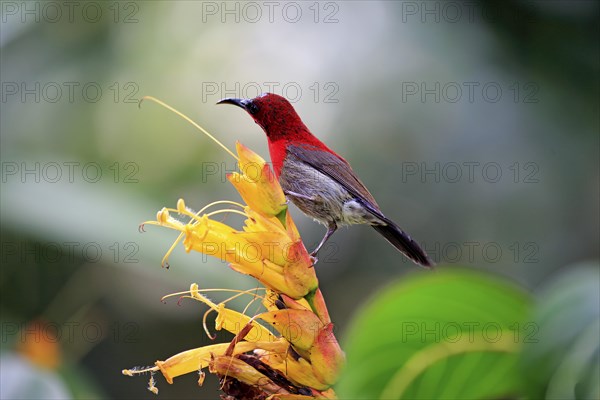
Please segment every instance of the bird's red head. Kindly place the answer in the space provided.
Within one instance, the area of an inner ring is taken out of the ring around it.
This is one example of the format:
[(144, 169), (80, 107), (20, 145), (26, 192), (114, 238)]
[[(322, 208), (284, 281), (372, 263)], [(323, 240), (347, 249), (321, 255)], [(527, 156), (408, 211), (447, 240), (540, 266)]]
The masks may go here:
[(270, 93), (264, 93), (252, 99), (248, 99), (228, 98), (220, 100), (217, 104), (232, 104), (240, 107), (247, 111), (254, 120), (265, 132), (270, 141), (275, 141), (282, 139), (287, 139), (296, 137), (300, 135), (310, 134), (308, 130), (288, 100), (281, 96)]
[(315, 137), (311, 133), (302, 121), (288, 100), (281, 96), (269, 92), (252, 99), (225, 98), (216, 104), (232, 104), (242, 108), (247, 111), (258, 125), (262, 127), (268, 138), (269, 149), (275, 174), (279, 177), (285, 159), (287, 155), (287, 149), (289, 145), (304, 145), (334, 154), (341, 159), (338, 155)]

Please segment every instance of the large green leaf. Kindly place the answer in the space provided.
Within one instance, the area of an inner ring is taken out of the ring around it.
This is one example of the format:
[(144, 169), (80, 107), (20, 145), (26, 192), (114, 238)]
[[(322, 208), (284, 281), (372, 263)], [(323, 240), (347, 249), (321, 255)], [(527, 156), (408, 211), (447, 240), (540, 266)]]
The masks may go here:
[(530, 299), (522, 290), (501, 279), (466, 270), (439, 271), (432, 273), (426, 273), (396, 282), (379, 294), (359, 312), (347, 333), (344, 348), (347, 352), (348, 364), (336, 388), (341, 398), (430, 399), (446, 398), (477, 399), (513, 396), (523, 393), (521, 379), (517, 366), (521, 344), (535, 334), (535, 326), (526, 320), (530, 306)]

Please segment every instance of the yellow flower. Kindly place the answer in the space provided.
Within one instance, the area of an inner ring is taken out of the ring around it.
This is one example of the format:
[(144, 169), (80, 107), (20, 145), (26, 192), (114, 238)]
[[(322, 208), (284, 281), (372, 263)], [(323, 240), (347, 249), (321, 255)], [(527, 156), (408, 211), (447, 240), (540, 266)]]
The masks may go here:
[[(155, 364), (163, 375), (168, 383), (172, 384), (175, 377), (197, 371), (202, 369), (208, 367), (211, 357), (215, 354), (224, 354), (230, 343), (219, 343), (221, 344), (210, 345), (182, 352), (175, 355), (164, 361), (157, 361)], [(253, 350), (256, 345), (250, 342), (244, 342), (236, 346), (236, 354), (238, 354)]]
[(243, 231), (238, 230), (218, 221), (211, 219), (208, 214), (199, 216), (186, 208), (184, 201), (180, 199), (175, 210), (181, 215), (191, 217), (190, 222), (184, 223), (172, 217), (169, 209), (163, 208), (157, 215), (157, 220), (144, 223), (153, 224), (171, 228), (181, 232), (185, 250), (189, 252), (193, 250), (222, 259), (230, 263), (230, 267), (237, 271), (254, 277), (266, 286), (295, 299), (302, 298), (317, 288), (318, 282), (310, 257), (301, 241), (295, 239), (295, 227), (291, 225), (292, 232), (288, 232), (276, 217), (267, 218), (247, 207), (237, 212), (247, 217)]
[(345, 363), (345, 356), (333, 334), (333, 324), (329, 324), (321, 330), (318, 335), (311, 350), (311, 362), (313, 366), (313, 371), (318, 379), (326, 384), (333, 385), (337, 380), (339, 374)]
[(272, 311), (264, 313), (258, 315), (259, 318), (269, 323), (289, 342), (298, 350), (309, 350), (312, 346), (318, 334), (323, 327), (321, 322), (315, 314), (310, 310), (281, 309), (283, 310)]
[(228, 180), (232, 183), (243, 199), (251, 208), (268, 217), (276, 216), (287, 210), (286, 200), (285, 196), (275, 176), (268, 165), (265, 160), (248, 148), (237, 142), (236, 149), (239, 157), (238, 164), (240, 169), (240, 173), (236, 172), (227, 175)]
[[(156, 361), (155, 366), (145, 369), (132, 369), (122, 371), (126, 375), (131, 375), (149, 372), (161, 372), (169, 384), (174, 378), (186, 374), (200, 371), (202, 380), (203, 374), (200, 370), (208, 367), (211, 372), (230, 377), (246, 384), (259, 387), (268, 394), (285, 394), (303, 390), (307, 391), (314, 390), (312, 397), (321, 397), (320, 392), (328, 389), (331, 385), (320, 380), (314, 372), (314, 366), (306, 359), (299, 356), (285, 336), (276, 337), (261, 325), (256, 322), (256, 318), (269, 318), (273, 312), (264, 313), (252, 318), (225, 307), (223, 303), (215, 304), (202, 295), (197, 285), (193, 284), (188, 296), (204, 303), (217, 312), (216, 329), (226, 329), (236, 335), (232, 343), (222, 343), (189, 350), (177, 354), (164, 361)], [(276, 383), (264, 375), (265, 371), (274, 376), (282, 375)], [(155, 380), (151, 375), (149, 389), (154, 392), (158, 390), (155, 386)], [(261, 371), (255, 370), (256, 363), (261, 367)], [(283, 381), (288, 382), (286, 385), (280, 386)], [(284, 311), (302, 311), (300, 310), (280, 310)]]
[[(346, 358), (333, 334), (333, 327), (311, 260), (293, 220), (287, 211), (286, 198), (276, 178), (264, 159), (240, 143), (236, 143), (237, 157), (205, 130), (185, 116), (157, 99), (146, 97), (178, 114), (201, 130), (237, 159), (240, 171), (229, 174), (227, 178), (240, 194), (246, 205), (230, 201), (220, 201), (210, 204), (197, 212), (188, 209), (181, 198), (174, 209), (164, 208), (158, 212), (156, 220), (146, 223), (170, 228), (179, 232), (179, 236), (163, 258), (164, 266), (173, 250), (181, 240), (186, 251), (197, 251), (227, 261), (232, 269), (254, 277), (266, 287), (252, 291), (233, 291), (238, 293), (219, 304), (209, 300), (203, 293), (214, 289), (200, 289), (193, 283), (189, 291), (173, 294), (199, 301), (210, 307), (204, 317), (204, 327), (210, 337), (206, 323), (207, 313), (216, 312), (215, 330), (229, 330), (234, 336), (231, 342), (215, 344), (181, 352), (163, 361), (156, 361), (153, 367), (122, 370), (124, 375), (150, 373), (148, 390), (158, 394), (154, 374), (160, 371), (169, 384), (175, 377), (194, 372), (199, 372), (198, 384), (203, 385), (205, 368), (220, 377), (222, 391), (227, 395), (274, 400), (300, 400), (314, 398), (336, 399), (332, 386)], [(266, 310), (251, 317), (227, 307), (226, 302), (245, 294), (253, 294), (254, 300), (261, 299)], [(237, 229), (212, 218), (220, 213), (232, 213), (244, 216), (244, 225)], [(208, 212), (209, 208), (223, 204), (235, 207)], [(188, 219), (184, 222), (172, 217), (171, 212)], [(258, 290), (264, 290), (264, 295), (257, 295)], [(274, 328), (274, 332), (268, 329), (268, 324)]]
[[(295, 299), (300, 299), (312, 292), (318, 287), (318, 282), (311, 259), (289, 214), (282, 189), (264, 160), (249, 149), (238, 143), (239, 164), (243, 172), (230, 175), (229, 179), (239, 192), (248, 205), (244, 206), (233, 202), (225, 201), (213, 203), (196, 213), (187, 208), (183, 199), (179, 200), (175, 209), (163, 208), (157, 215), (157, 220), (145, 223), (167, 227), (180, 231), (180, 236), (165, 256), (164, 263), (175, 246), (182, 238), (186, 252), (196, 251), (222, 259), (230, 263), (231, 268), (241, 273), (253, 276), (266, 286)], [(210, 217), (224, 212), (229, 212), (246, 216), (242, 230), (236, 229)], [(210, 207), (217, 204), (233, 204), (239, 208), (204, 212)], [(188, 217), (189, 221), (185, 223), (172, 217), (171, 212)], [(250, 171), (253, 167), (255, 172), (253, 177)]]

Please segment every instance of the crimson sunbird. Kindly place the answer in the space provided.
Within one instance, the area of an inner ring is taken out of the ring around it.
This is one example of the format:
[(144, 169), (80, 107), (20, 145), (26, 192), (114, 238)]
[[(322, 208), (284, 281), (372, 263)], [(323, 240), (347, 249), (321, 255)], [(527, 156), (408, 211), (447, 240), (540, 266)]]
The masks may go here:
[(221, 100), (216, 104), (233, 104), (247, 111), (254, 120), (266, 133), (273, 169), (286, 196), (304, 213), (328, 227), (327, 232), (319, 244), (311, 254), (313, 258), (340, 225), (361, 224), (368, 224), (387, 239), (392, 245), (416, 263), (429, 268), (433, 263), (423, 249), (406, 233), (397, 225), (383, 214), (374, 198), (352, 169), (348, 162), (315, 137), (302, 121), (288, 100), (281, 96), (269, 92), (252, 99), (226, 98)]

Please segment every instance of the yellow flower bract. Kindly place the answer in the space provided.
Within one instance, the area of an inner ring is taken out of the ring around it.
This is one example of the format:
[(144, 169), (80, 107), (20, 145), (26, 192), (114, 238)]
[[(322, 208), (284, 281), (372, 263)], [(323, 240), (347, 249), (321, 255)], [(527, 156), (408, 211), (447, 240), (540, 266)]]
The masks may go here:
[[(229, 174), (228, 179), (240, 194), (246, 205), (228, 201), (214, 202), (198, 212), (191, 211), (181, 198), (174, 209), (164, 208), (158, 212), (156, 220), (145, 223), (171, 228), (179, 232), (179, 236), (162, 260), (165, 264), (171, 252), (181, 240), (186, 252), (195, 251), (216, 257), (227, 262), (232, 269), (255, 278), (266, 287), (266, 294), (260, 297), (267, 311), (251, 317), (226, 307), (225, 303), (214, 303), (202, 294), (197, 284), (192, 284), (190, 291), (177, 294), (200, 301), (216, 312), (215, 329), (228, 331), (236, 336), (231, 343), (221, 343), (184, 351), (145, 369), (123, 370), (126, 375), (160, 371), (170, 384), (176, 376), (199, 371), (199, 385), (204, 381), (204, 368), (222, 377), (229, 377), (281, 399), (336, 398), (331, 388), (344, 362), (344, 355), (332, 332), (332, 326), (311, 259), (287, 210), (286, 198), (274, 175), (264, 159), (237, 142), (237, 149), (240, 172)], [(216, 220), (214, 216), (226, 212), (245, 216), (243, 226), (238, 229)], [(236, 207), (209, 212), (208, 208), (218, 204), (227, 204)], [(173, 213), (188, 218), (185, 222), (173, 217)], [(153, 392), (157, 392), (152, 376), (149, 386)], [(258, 321), (272, 325), (274, 333)], [(238, 295), (251, 293), (245, 291), (237, 291)]]

